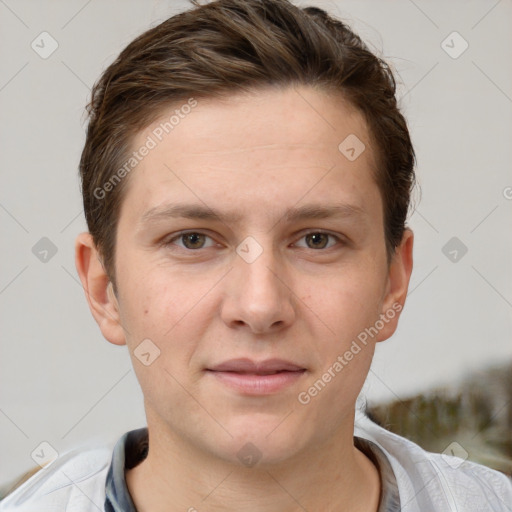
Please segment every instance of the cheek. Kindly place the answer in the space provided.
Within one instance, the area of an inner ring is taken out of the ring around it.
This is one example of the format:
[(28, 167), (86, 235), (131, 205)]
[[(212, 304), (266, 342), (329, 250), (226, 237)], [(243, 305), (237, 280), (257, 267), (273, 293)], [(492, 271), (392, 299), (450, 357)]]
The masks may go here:
[(125, 260), (119, 267), (119, 283), (122, 302), (122, 313), (124, 324), (129, 331), (129, 335), (132, 339), (151, 335), (161, 339), (184, 315), (190, 299), (190, 293), (185, 293), (181, 282), (157, 265), (153, 265), (141, 259), (131, 261)]
[(205, 279), (193, 282), (162, 267), (152, 266), (150, 271), (124, 275), (121, 307), (123, 324), (127, 331), (127, 342), (132, 354), (143, 340), (150, 339), (160, 353), (156, 363), (171, 372), (178, 378), (183, 377), (198, 345), (204, 337), (205, 331), (212, 322), (215, 309), (211, 301), (214, 295), (208, 293), (212, 286), (211, 280)]
[(324, 326), (324, 330), (334, 337), (336, 345), (342, 344), (356, 336), (363, 330), (373, 324), (378, 318), (382, 304), (382, 296), (383, 290), (378, 285), (377, 277), (373, 279), (361, 277), (359, 280), (355, 271), (349, 279), (333, 278), (328, 280), (329, 285), (315, 289), (311, 288), (304, 302), (318, 319), (318, 322)]
[(303, 394), (299, 399), (300, 404), (311, 404), (312, 409), (318, 408), (320, 414), (324, 415), (326, 421), (336, 425), (342, 415), (348, 414), (366, 379), (371, 364), (377, 339), (376, 333), (373, 329), (380, 313), (380, 302), (375, 287), (360, 285), (350, 285), (340, 282), (337, 286), (333, 286), (329, 287), (318, 301), (309, 308), (323, 319), (323, 324), (317, 321), (319, 328), (313, 335), (314, 339), (312, 350), (316, 352), (316, 364), (312, 375), (302, 390)]

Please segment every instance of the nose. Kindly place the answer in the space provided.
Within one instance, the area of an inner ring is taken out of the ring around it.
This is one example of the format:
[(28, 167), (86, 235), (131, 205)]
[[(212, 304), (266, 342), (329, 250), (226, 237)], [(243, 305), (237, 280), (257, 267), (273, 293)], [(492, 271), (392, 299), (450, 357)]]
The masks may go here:
[(274, 254), (271, 248), (265, 249), (254, 261), (250, 259), (244, 259), (242, 251), (235, 256), (232, 269), (227, 276), (225, 294), (221, 310), (222, 319), (230, 328), (239, 328), (245, 325), (253, 334), (262, 334), (275, 332), (291, 325), (296, 317), (296, 303), (284, 263)]

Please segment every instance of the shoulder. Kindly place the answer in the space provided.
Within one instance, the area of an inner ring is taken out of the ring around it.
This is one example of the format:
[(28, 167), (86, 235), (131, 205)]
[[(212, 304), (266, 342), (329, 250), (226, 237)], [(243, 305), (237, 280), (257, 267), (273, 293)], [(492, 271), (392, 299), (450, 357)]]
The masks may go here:
[(13, 510), (20, 511), (55, 512), (72, 509), (86, 512), (90, 510), (103, 510), (105, 495), (105, 481), (113, 452), (107, 448), (99, 448), (82, 451), (73, 450), (63, 454), (50, 464), (35, 473), (0, 502), (0, 512)]
[(357, 415), (355, 433), (377, 444), (387, 456), (396, 477), (403, 511), (428, 510), (432, 512), (439, 511), (477, 512), (484, 510), (492, 510), (498, 512), (510, 512), (512, 508), (512, 479), (500, 472), (453, 455), (440, 454), (428, 452), (416, 444), (379, 426), (363, 415)]

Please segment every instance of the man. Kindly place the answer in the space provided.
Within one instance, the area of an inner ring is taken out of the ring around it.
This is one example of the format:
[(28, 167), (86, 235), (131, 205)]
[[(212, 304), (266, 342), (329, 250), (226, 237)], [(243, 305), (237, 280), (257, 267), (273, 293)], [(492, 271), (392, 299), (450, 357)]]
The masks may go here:
[(89, 230), (76, 239), (76, 265), (92, 312), (106, 340), (128, 347), (145, 400), (147, 427), (124, 434), (114, 449), (66, 454), (23, 484), (2, 503), (0, 510), (203, 511), (207, 510), (296, 511), (453, 511), (512, 510), (512, 484), (504, 475), (479, 465), (423, 451), (420, 447), (375, 425), (356, 409), (356, 400), (367, 375), (376, 343), (392, 336), (405, 302), (412, 266), (413, 234), (405, 224), (414, 177), (414, 153), (405, 121), (396, 106), (394, 76), (345, 25), (316, 8), (301, 9), (284, 0), (219, 0), (177, 15), (135, 39), (104, 73), (93, 89), (87, 138), (80, 165), (85, 212)]

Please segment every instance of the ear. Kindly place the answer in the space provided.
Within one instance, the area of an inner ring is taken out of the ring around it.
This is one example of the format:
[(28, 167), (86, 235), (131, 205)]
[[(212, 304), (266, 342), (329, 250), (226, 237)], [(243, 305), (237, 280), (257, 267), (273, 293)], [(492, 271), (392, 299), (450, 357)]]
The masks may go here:
[(120, 322), (119, 305), (111, 283), (104, 269), (100, 255), (90, 233), (82, 233), (77, 238), (75, 244), (75, 264), (92, 314), (98, 324), (103, 335), (110, 343), (123, 346), (126, 342), (124, 330)]
[(413, 244), (414, 236), (412, 231), (408, 228), (406, 228), (400, 244), (396, 249), (389, 266), (386, 290), (386, 293), (384, 297), (380, 319), (384, 322), (384, 326), (379, 332), (375, 341), (383, 341), (389, 338), (396, 330), (400, 314), (404, 306), (408, 290), (408, 288), (413, 266)]

